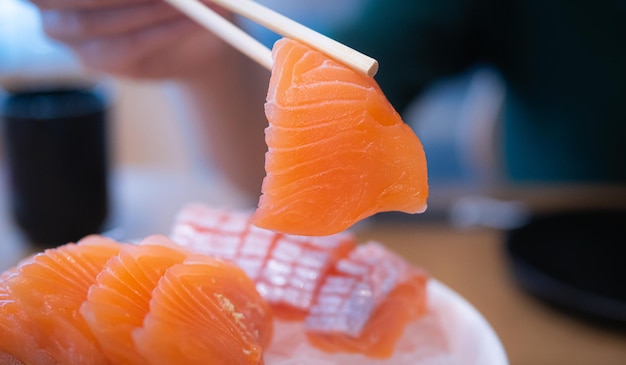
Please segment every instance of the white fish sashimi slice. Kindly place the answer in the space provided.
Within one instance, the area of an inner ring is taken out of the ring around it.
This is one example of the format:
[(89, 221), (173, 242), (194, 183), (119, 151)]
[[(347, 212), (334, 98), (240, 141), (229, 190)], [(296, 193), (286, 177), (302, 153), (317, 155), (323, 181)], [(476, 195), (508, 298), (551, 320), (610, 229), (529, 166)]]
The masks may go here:
[(316, 237), (309, 237), (277, 233), (251, 225), (252, 212), (238, 212), (215, 209), (199, 204), (184, 206), (178, 214), (171, 233), (172, 240), (192, 251), (231, 261), (239, 265), (256, 284), (258, 290), (264, 298), (273, 305), (304, 314), (309, 310), (325, 276), (338, 260), (346, 256), (356, 245), (356, 239), (350, 232), (344, 232), (328, 236)]
[(347, 364), (376, 365), (460, 365), (457, 356), (451, 352), (444, 326), (442, 326), (443, 314), (433, 308), (429, 308), (428, 312), (421, 318), (408, 324), (402, 337), (398, 342), (393, 356), (386, 359), (377, 359), (368, 357), (362, 354), (336, 353), (328, 353), (313, 346), (307, 340), (303, 323), (299, 322), (275, 321), (274, 340), (265, 354), (266, 365), (343, 365)]
[(395, 287), (410, 280), (412, 275), (424, 275), (426, 274), (411, 267), (400, 258), (388, 251), (380, 243), (370, 242), (356, 248), (347, 258), (338, 261), (333, 274), (325, 278), (315, 303), (306, 319), (306, 331), (318, 333), (343, 334), (352, 337), (358, 337), (371, 317), (373, 312), (387, 297)]

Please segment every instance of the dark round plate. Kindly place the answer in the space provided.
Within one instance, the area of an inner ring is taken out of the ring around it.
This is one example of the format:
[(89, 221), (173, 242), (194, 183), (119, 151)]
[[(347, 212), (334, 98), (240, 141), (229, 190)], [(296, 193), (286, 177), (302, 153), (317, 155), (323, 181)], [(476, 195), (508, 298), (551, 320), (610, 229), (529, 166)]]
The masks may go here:
[(572, 313), (606, 324), (614, 324), (626, 328), (626, 210), (587, 210), (534, 215), (524, 226), (508, 231), (505, 236), (506, 250), (514, 277), (523, 288), (537, 297)]

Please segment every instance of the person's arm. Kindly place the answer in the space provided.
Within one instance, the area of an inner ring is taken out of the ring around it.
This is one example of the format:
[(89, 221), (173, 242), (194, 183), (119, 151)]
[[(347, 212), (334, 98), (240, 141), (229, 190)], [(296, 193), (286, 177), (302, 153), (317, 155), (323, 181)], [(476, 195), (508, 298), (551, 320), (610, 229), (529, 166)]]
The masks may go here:
[[(263, 109), (270, 73), (254, 63), (206, 30), (161, 1), (141, 0), (31, 0), (41, 9), (43, 28), (49, 36), (67, 45), (87, 67), (121, 77), (173, 81), (182, 100), (197, 127), (197, 138), (208, 158), (239, 189), (254, 199), (258, 198), (264, 173), (264, 129), (267, 124)], [(222, 9), (215, 9), (229, 17)]]
[(177, 81), (173, 88), (186, 112), (191, 113), (190, 118), (195, 121), (194, 125), (202, 155), (239, 189), (255, 203), (261, 191), (261, 183), (265, 174), (264, 165), (266, 146), (264, 138), (264, 131), (268, 123), (264, 114), (264, 104), (271, 73), (232, 48), (221, 53), (219, 61), (207, 66), (207, 70), (193, 78)]

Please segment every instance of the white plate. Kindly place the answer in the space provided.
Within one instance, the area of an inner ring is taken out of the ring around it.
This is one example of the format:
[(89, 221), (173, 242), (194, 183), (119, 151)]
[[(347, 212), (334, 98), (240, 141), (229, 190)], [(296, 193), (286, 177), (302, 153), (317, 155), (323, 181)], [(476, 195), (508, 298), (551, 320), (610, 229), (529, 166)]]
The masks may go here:
[(362, 355), (346, 354), (327, 354), (308, 345), (300, 323), (277, 321), (273, 342), (266, 354), (266, 365), (380, 365), (384, 364), (405, 365), (508, 365), (508, 360), (503, 347), (494, 330), (479, 312), (458, 294), (437, 280), (430, 279), (428, 286), (428, 310), (424, 317), (408, 326), (402, 338), (398, 343), (393, 357), (385, 360), (370, 359)]
[(508, 361), (505, 350), (496, 333), (487, 321), (473, 306), (457, 293), (437, 280), (431, 279), (429, 285), (428, 292), (430, 296), (429, 303), (429, 310), (440, 317), (441, 324), (450, 345), (450, 349), (457, 359), (455, 364), (498, 365), (507, 365)]

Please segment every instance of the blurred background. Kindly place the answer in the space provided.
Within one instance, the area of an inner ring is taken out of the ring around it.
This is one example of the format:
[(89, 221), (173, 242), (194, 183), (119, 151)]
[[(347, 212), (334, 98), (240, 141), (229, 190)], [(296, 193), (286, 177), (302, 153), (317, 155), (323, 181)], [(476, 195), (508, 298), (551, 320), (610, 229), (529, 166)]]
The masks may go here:
[[(176, 100), (168, 91), (168, 83), (140, 82), (94, 75), (83, 69), (64, 46), (47, 39), (41, 30), (37, 12), (26, 2), (15, 0), (4, 0), (0, 6), (0, 86), (47, 83), (51, 80), (95, 82), (106, 91), (110, 101), (110, 138), (113, 166), (119, 169), (140, 167), (174, 173), (206, 173), (206, 163), (198, 160), (198, 150), (183, 110), (179, 109)], [(415, 128), (425, 147), (430, 163), (429, 177), (433, 191), (428, 214), (435, 219), (447, 219), (448, 208), (457, 198), (470, 192), (487, 193), (501, 182), (494, 134), (504, 96), (504, 88), (498, 74), (486, 65), (477, 67), (436, 83), (412, 104), (404, 116), (406, 122)], [(324, 1), (295, 3), (275, 1), (264, 1), (271, 7), (322, 32), (342, 21), (348, 21), (356, 14), (353, 10), (362, 0), (347, 0), (340, 3)], [(243, 25), (259, 39), (269, 46), (279, 37), (271, 31), (244, 20)]]
[[(531, 213), (585, 207), (624, 206), (625, 196), (623, 186), (587, 185), (566, 185), (542, 182), (524, 185), (514, 184), (503, 175), (499, 134), (507, 92), (501, 75), (487, 64), (476, 64), (429, 86), (403, 113), (404, 120), (415, 129), (425, 148), (429, 164), (430, 199), (427, 213), (417, 216), (389, 214), (381, 217), (381, 221), (399, 221), (428, 226), (424, 238), (432, 237), (433, 243), (420, 248), (402, 247), (404, 253), (419, 252), (434, 263), (431, 269), (447, 278), (487, 316), (502, 336), (513, 365), (550, 364), (581, 364), (603, 353), (603, 364), (626, 364), (626, 337), (620, 330), (590, 327), (558, 317), (554, 320), (552, 311), (541, 307), (516, 290), (511, 277), (500, 278), (502, 293), (492, 294), (490, 283), (496, 280), (486, 266), (493, 264), (498, 275), (508, 275), (510, 262), (504, 259), (503, 232), (521, 226), (531, 218)], [(67, 81), (95, 85), (106, 94), (109, 107), (108, 121), (112, 210), (106, 225), (107, 233), (114, 237), (131, 238), (153, 233), (167, 233), (173, 216), (183, 203), (196, 200), (241, 207), (244, 199), (200, 158), (199, 148), (190, 121), (166, 82), (142, 82), (104, 77), (83, 69), (69, 51), (60, 44), (49, 41), (42, 33), (37, 14), (28, 2), (17, 0), (0, 0), (0, 91), (21, 85)], [(338, 22), (348, 22), (364, 0), (321, 0), (305, 2), (266, 0), (265, 4), (321, 32), (336, 26)], [(9, 213), (6, 163), (0, 139), (0, 204), (0, 269), (24, 255), (23, 237), (12, 221)], [(269, 46), (279, 36), (243, 20), (244, 27)], [(440, 237), (431, 230), (430, 225), (446, 228), (441, 240), (461, 238), (459, 242), (436, 247)], [(546, 343), (533, 338), (541, 330), (553, 337), (550, 349), (536, 349)], [(469, 283), (468, 276), (454, 271), (455, 264), (477, 275), (485, 282)], [(566, 345), (581, 348), (578, 359), (566, 356)], [(476, 247), (464, 245), (462, 238), (476, 235)], [(624, 291), (626, 278), (618, 277), (612, 282)], [(621, 320), (626, 320), (622, 302), (615, 304)], [(550, 260), (559, 261), (563, 251), (551, 252)], [(626, 245), (624, 235), (616, 237), (614, 242)], [(146, 215), (146, 206), (157, 208)]]
[[(13, 85), (42, 83), (75, 81), (97, 82), (102, 84), (110, 98), (111, 107), (112, 139), (115, 164), (121, 167), (137, 165), (141, 165), (166, 169), (183, 170), (189, 167), (185, 150), (180, 130), (184, 121), (179, 123), (174, 115), (173, 106), (163, 92), (164, 85), (157, 83), (130, 82), (123, 80), (111, 79), (92, 74), (81, 66), (66, 47), (45, 37), (41, 29), (38, 12), (28, 2), (16, 0), (3, 0), (0, 4), (0, 81), (5, 88)], [(173, 144), (178, 147), (163, 151), (155, 147), (162, 144)]]

